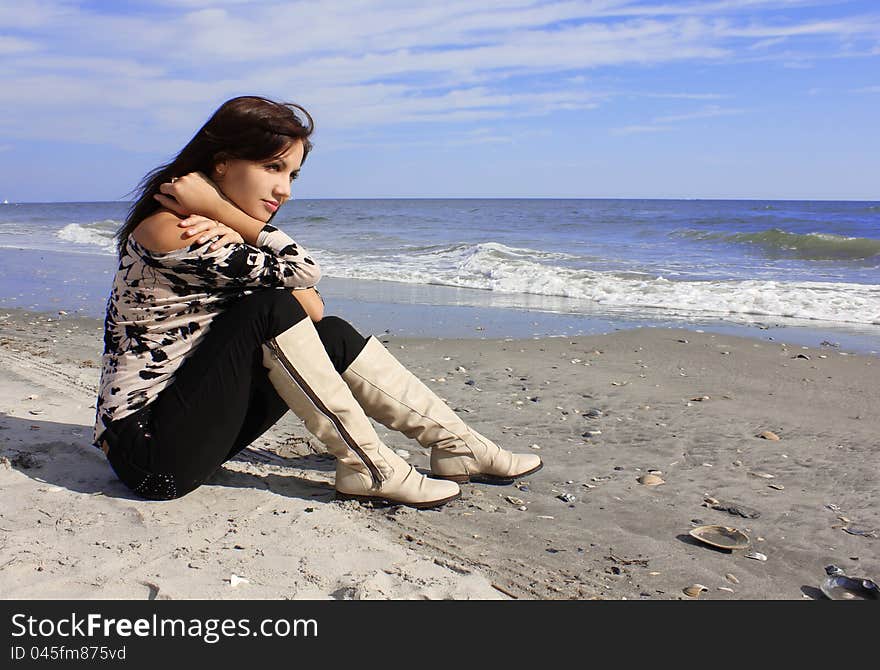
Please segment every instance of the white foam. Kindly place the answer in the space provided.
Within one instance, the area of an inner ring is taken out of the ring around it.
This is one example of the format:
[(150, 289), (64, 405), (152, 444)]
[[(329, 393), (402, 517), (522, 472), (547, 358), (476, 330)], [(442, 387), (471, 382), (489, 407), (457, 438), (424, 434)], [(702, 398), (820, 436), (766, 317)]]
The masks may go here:
[(459, 246), (449, 250), (428, 254), (401, 255), (375, 260), (361, 256), (354, 258), (326, 252), (317, 253), (326, 276), (444, 285), (511, 293), (566, 297), (612, 308), (649, 308), (684, 314), (777, 317), (847, 323), (880, 324), (880, 286), (848, 283), (814, 282), (792, 282), (759, 280), (671, 281), (662, 277), (640, 278), (633, 273), (619, 273), (567, 268), (528, 260), (536, 253), (490, 243), (473, 246)]
[(113, 235), (120, 222), (108, 220), (87, 224), (68, 224), (55, 233), (59, 239), (79, 244), (96, 246), (107, 252), (115, 253), (115, 241)]

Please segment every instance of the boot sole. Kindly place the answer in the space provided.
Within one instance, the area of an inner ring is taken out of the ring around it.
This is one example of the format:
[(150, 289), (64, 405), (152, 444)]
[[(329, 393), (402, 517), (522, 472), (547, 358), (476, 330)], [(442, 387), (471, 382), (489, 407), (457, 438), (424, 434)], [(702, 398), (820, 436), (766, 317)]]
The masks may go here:
[(337, 491), (336, 494), (336, 500), (354, 500), (362, 504), (369, 503), (380, 506), (390, 506), (401, 505), (421, 509), (425, 509), (438, 507), (461, 497), (460, 492), (452, 496), (439, 500), (420, 502), (407, 502), (374, 496), (367, 496), (363, 495), (349, 494)]
[(510, 476), (497, 476), (484, 474), (443, 476), (432, 474), (429, 476), (436, 479), (442, 479), (462, 484), (470, 482), (473, 483), (482, 483), (494, 485), (508, 485), (513, 483), (518, 479), (536, 472), (543, 468), (543, 461), (538, 466), (522, 473)]

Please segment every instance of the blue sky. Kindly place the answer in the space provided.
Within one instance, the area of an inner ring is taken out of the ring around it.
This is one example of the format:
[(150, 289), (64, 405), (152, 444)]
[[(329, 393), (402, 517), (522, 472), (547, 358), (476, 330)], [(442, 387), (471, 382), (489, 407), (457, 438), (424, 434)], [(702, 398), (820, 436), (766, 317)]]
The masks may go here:
[(315, 149), (296, 184), (296, 198), (432, 197), (524, 197), (880, 199), (880, 3), (873, 1), (739, 0), (447, 1), (440, 3), (390, 1), (260, 2), (181, 0), (98, 2), (16, 0), (0, 4), (0, 199), (34, 202), (123, 199), (147, 171), (171, 158), (222, 101), (240, 94), (258, 94), (305, 105), (316, 119)]

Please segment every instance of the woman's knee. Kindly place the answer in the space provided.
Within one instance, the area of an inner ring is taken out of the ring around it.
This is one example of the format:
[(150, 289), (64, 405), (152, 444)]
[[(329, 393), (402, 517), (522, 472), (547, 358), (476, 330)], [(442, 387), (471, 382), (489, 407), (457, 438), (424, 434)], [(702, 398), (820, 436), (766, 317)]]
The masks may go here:
[(357, 356), (367, 343), (367, 339), (358, 332), (356, 328), (342, 318), (335, 316), (325, 316), (321, 321), (314, 324), (323, 344), (335, 367), (341, 374)]
[(269, 321), (268, 328), (272, 335), (279, 334), (309, 316), (300, 303), (287, 288), (260, 291), (256, 295), (260, 295), (261, 306)]
[(315, 326), (324, 341), (325, 337), (328, 342), (337, 341), (346, 341), (353, 344), (365, 343), (366, 339), (359, 333), (355, 327), (345, 320), (337, 316), (325, 316), (320, 322), (316, 322)]

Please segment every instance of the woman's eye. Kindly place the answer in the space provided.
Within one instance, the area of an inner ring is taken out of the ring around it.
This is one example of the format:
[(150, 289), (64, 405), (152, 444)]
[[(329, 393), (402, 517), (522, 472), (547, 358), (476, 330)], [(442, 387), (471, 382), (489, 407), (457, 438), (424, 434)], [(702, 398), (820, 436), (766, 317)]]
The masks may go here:
[(266, 168), (272, 170), (276, 170), (280, 169), (280, 165), (276, 164), (270, 164), (266, 165)]
[(292, 182), (298, 178), (299, 174), (297, 173), (292, 173), (290, 177), (290, 181)]

